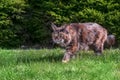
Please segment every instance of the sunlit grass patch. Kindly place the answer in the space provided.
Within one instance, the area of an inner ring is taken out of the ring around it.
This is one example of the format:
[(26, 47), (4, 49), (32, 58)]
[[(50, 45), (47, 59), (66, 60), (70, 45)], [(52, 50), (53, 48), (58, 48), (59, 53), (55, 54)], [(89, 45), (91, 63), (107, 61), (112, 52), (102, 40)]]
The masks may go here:
[(64, 50), (60, 49), (50, 49), (32, 50), (34, 49), (26, 50), (10, 50), (0, 49), (0, 80), (119, 80), (120, 78), (120, 50), (118, 49), (105, 50), (103, 55), (101, 56), (95, 56), (93, 52), (94, 51), (84, 51), (78, 52), (78, 54), (76, 58), (65, 64), (61, 62), (63, 56)]

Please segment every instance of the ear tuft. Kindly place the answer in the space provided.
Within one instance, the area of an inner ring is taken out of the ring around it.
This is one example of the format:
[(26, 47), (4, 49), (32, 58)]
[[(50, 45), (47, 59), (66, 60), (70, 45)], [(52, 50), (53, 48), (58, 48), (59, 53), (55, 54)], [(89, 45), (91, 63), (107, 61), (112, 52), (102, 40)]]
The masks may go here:
[(57, 26), (53, 23), (51, 23), (51, 26), (54, 31), (57, 30)]

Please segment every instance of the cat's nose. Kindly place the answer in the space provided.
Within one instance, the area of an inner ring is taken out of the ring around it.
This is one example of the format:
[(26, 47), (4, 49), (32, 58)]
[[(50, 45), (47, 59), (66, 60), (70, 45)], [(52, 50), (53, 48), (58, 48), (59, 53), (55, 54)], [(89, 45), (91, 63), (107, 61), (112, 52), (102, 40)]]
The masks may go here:
[(61, 43), (64, 43), (64, 40), (62, 38)]
[(55, 37), (55, 39), (58, 39), (58, 37)]

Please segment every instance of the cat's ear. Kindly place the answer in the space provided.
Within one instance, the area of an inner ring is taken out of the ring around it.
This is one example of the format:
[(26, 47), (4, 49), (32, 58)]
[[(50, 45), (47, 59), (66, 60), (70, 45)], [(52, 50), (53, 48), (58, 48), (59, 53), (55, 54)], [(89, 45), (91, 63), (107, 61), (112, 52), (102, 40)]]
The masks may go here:
[(54, 31), (57, 30), (57, 26), (53, 23), (51, 23), (51, 26)]

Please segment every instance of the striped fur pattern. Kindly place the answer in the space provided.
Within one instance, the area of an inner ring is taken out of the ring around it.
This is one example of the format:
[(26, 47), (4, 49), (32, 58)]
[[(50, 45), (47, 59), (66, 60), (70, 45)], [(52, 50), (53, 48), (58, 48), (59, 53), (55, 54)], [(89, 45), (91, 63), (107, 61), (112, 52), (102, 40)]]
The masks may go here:
[(92, 23), (91, 22), (87, 23), (76, 23), (66, 24), (59, 27), (58, 27), (54, 24), (51, 25), (53, 30), (52, 37), (52, 38), (54, 42), (55, 43), (61, 45), (63, 47), (65, 47), (66, 51), (62, 60), (63, 62), (67, 62), (71, 59), (69, 58), (73, 58), (78, 50), (82, 50), (84, 47), (88, 48), (86, 47), (90, 48), (89, 47), (93, 49), (96, 55), (101, 55), (103, 51), (104, 43), (106, 41), (107, 37), (107, 30), (100, 25), (96, 23)]

